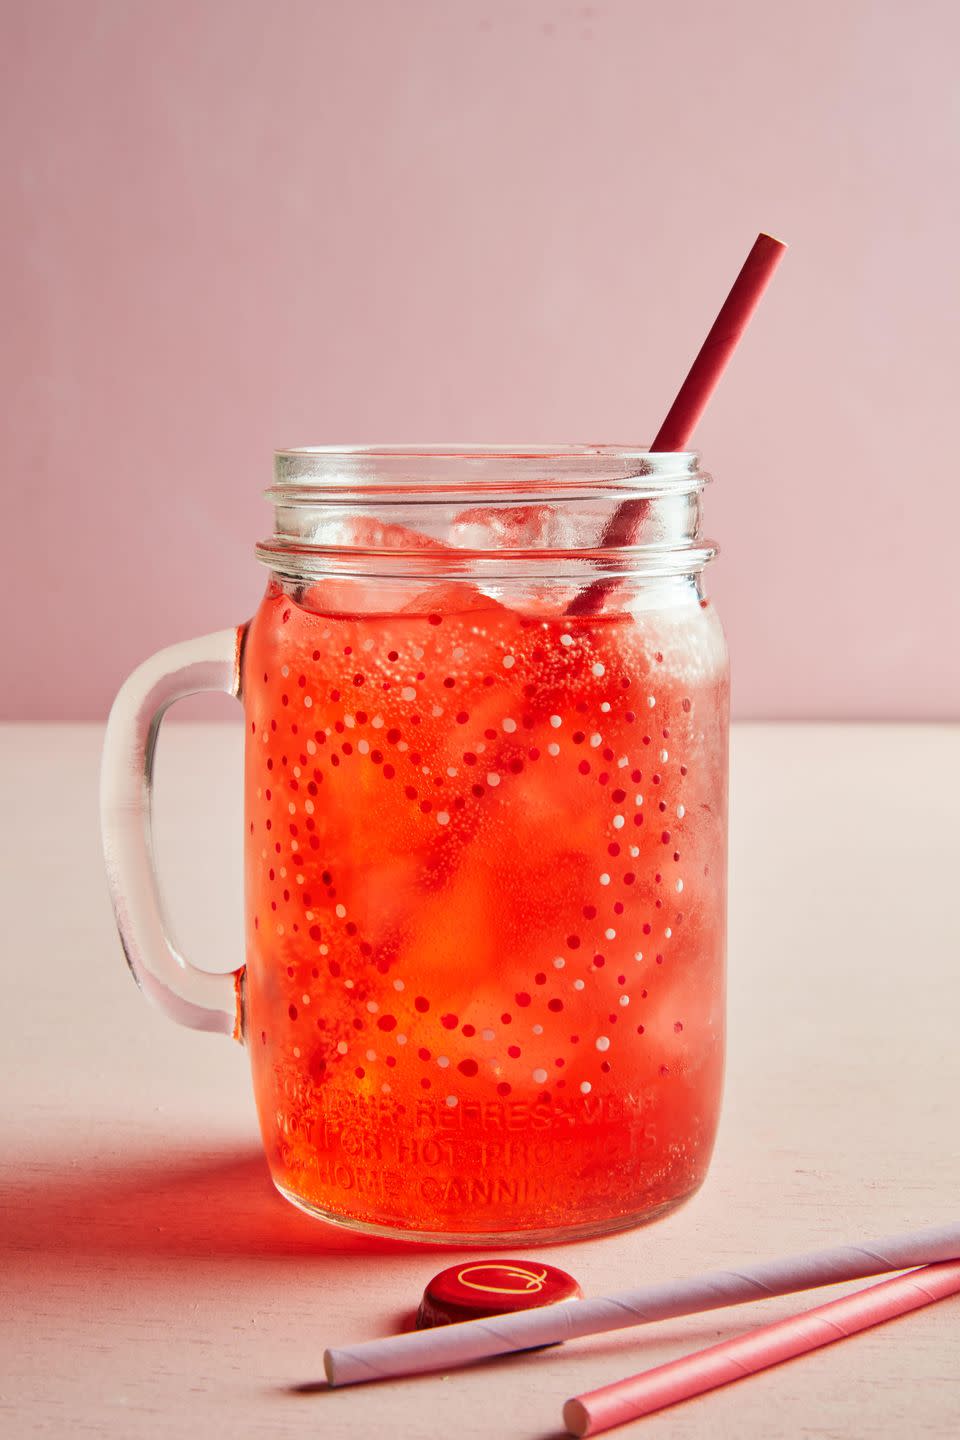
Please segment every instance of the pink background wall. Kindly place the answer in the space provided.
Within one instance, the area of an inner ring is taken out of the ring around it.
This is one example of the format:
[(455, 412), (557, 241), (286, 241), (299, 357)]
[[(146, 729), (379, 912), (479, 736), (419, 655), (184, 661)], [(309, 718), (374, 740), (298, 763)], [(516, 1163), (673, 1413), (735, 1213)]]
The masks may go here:
[(957, 57), (960, 16), (955, 0), (672, 1), (450, 0), (0, 0), (3, 344), (0, 366), (6, 599), (1, 713), (8, 718), (101, 718), (122, 675), (154, 647), (244, 618), (263, 585), (250, 548), (269, 520), (261, 495), (274, 445), (352, 440), (649, 440), (755, 232), (766, 227), (793, 246), (697, 439), (718, 482), (709, 497), (709, 529), (725, 547), (712, 582), (735, 652), (735, 709), (741, 717), (958, 717), (956, 548), (960, 516), (953, 438), (960, 324)]

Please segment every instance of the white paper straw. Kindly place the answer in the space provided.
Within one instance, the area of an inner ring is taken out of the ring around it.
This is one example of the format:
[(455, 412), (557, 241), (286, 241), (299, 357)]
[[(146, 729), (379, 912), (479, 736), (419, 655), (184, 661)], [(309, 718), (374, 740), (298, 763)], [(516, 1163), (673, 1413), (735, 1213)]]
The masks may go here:
[(759, 1299), (947, 1260), (960, 1259), (960, 1222), (855, 1245), (841, 1246), (763, 1262), (753, 1262), (738, 1270), (720, 1271), (623, 1292), (607, 1297), (583, 1300), (377, 1339), (324, 1351), (324, 1366), (329, 1385), (338, 1386), (456, 1367), (501, 1354)]

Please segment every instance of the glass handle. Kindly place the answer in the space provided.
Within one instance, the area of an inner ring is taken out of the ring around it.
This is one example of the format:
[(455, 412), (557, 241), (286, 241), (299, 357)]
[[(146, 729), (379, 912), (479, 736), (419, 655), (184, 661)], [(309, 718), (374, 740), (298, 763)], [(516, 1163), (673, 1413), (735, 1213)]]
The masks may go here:
[(240, 697), (240, 661), (245, 626), (177, 644), (161, 651), (142, 663), (123, 684), (110, 711), (103, 750), (100, 794), (102, 839), (110, 892), (119, 933), (130, 968), (143, 993), (172, 1019), (191, 1028), (224, 1033), (241, 1040), (244, 968), (228, 974), (213, 974), (196, 969), (178, 950), (165, 923), (156, 874), (152, 843), (152, 793), (154, 756), (161, 719), (168, 706), (178, 699), (203, 691), (221, 691)]

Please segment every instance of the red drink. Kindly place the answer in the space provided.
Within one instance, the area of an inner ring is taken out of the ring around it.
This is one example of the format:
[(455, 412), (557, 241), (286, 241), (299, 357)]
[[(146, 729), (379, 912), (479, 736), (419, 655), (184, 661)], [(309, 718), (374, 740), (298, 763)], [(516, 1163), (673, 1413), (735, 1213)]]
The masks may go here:
[(243, 669), (246, 718), (247, 1036), (265, 1145), (276, 1184), (295, 1203), (348, 1224), (453, 1238), (588, 1234), (621, 1228), (669, 1209), (700, 1186), (717, 1125), (723, 1065), (727, 700), (725, 646), (715, 613), (686, 578), (663, 585), (655, 605), (612, 615), (565, 617), (558, 609), (506, 608), (467, 582), (447, 583), (394, 613), (350, 613), (346, 583), (305, 590), (273, 581), (247, 635)]

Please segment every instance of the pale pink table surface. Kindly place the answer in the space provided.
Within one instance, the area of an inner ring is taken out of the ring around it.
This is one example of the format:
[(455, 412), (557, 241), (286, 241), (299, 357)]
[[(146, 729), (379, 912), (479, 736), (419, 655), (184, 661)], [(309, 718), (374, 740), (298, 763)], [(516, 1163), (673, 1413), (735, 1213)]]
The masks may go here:
[[(557, 1440), (565, 1397), (814, 1302), (790, 1298), (583, 1341), (463, 1372), (328, 1393), (321, 1383), (324, 1344), (391, 1331), (416, 1303), (425, 1280), (462, 1253), (366, 1241), (307, 1220), (273, 1194), (262, 1159), (243, 1050), (227, 1041), (174, 1028), (144, 1002), (126, 971), (105, 896), (96, 820), (99, 726), (0, 728), (0, 869), (4, 897), (0, 1272), (0, 1433), (4, 1436), (293, 1436)], [(957, 901), (960, 731), (949, 727), (743, 726), (734, 736), (729, 1070), (723, 1125), (706, 1187), (679, 1213), (645, 1230), (549, 1252), (593, 1294), (765, 1255), (952, 1220), (960, 1213), (960, 932)], [(662, 1437), (952, 1437), (960, 1434), (960, 1299), (955, 1299), (621, 1430), (622, 1435)], [(188, 949), (225, 969), (240, 959), (239, 726), (168, 727), (160, 760), (159, 850), (174, 913)]]

